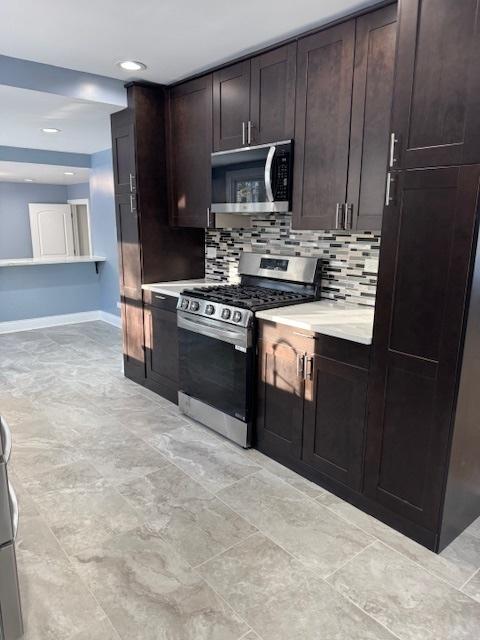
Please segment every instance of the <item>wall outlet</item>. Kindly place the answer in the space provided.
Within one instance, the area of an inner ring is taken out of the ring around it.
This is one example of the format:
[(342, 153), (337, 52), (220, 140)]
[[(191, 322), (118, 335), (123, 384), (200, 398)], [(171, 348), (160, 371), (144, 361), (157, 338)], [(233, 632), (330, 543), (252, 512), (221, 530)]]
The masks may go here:
[(207, 247), (206, 252), (206, 257), (210, 259), (216, 259), (217, 255), (217, 249), (214, 247)]

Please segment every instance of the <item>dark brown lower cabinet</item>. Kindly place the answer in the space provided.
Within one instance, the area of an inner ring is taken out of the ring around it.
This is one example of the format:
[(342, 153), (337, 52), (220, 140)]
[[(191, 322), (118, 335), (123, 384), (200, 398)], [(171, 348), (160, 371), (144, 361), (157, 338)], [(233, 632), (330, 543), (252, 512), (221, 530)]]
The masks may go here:
[(357, 490), (361, 488), (362, 481), (363, 459), (366, 414), (367, 380), (368, 374), (367, 370), (327, 358), (313, 355), (307, 363), (310, 378), (307, 382), (304, 401), (303, 436), (302, 458), (304, 462), (313, 467), (323, 474)]
[(367, 370), (363, 365), (368, 363), (368, 347), (333, 338), (318, 337), (313, 334), (301, 334), (290, 328), (262, 322), (260, 328), (256, 434), (258, 449), (300, 472), (313, 473), (319, 481), (329, 479), (357, 490), (361, 487), (362, 476), (367, 394)]
[(145, 338), (146, 386), (172, 402), (178, 403), (178, 350), (177, 317), (176, 308), (177, 298), (150, 293), (146, 297), (146, 304), (144, 308)]
[(258, 349), (258, 374), (256, 427), (257, 447), (273, 456), (285, 460), (300, 459), (305, 383), (301, 370), (304, 354), (313, 348), (313, 338), (297, 336), (287, 329), (281, 330), (272, 329), (268, 323), (262, 322), (260, 328), (260, 337)]

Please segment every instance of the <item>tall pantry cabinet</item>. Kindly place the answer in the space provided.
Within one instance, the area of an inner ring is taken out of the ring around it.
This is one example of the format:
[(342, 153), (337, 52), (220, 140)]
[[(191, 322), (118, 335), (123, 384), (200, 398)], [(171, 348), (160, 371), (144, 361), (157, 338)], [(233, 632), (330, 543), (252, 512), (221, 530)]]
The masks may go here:
[(392, 118), (391, 143), (384, 212), (369, 394), (369, 414), (365, 469), (365, 495), (415, 527), (416, 536), (436, 551), (444, 547), (480, 514), (480, 430), (477, 425), (480, 414), (480, 353), (479, 274), (475, 267), (478, 227), (480, 174), (480, 91), (479, 0), (402, 0), (399, 6), (399, 27)]
[(143, 384), (149, 384), (145, 366), (145, 344), (142, 284), (200, 277), (204, 277), (204, 229), (174, 228), (169, 223), (167, 188), (166, 137), (166, 91), (162, 86), (133, 83), (127, 86), (128, 104), (127, 109), (111, 115), (115, 203), (119, 257), (120, 285), (125, 376)]

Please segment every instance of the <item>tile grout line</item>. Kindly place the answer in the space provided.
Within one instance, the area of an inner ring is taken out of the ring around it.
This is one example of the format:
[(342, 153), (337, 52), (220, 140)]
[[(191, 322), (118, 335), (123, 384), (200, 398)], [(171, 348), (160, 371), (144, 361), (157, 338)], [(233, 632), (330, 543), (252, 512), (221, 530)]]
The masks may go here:
[[(421, 569), (436, 579), (457, 591), (461, 591), (465, 583), (460, 587), (456, 586), (444, 578), (430, 570), (415, 560), (414, 560), (404, 553), (398, 550), (394, 547), (380, 538), (371, 533), (370, 533), (360, 526), (352, 522), (347, 518), (341, 514), (339, 514), (329, 506), (325, 505), (321, 505), (323, 506), (349, 524), (357, 527), (364, 533), (372, 537), (390, 550), (403, 557), (407, 561)], [(466, 582), (468, 582), (479, 569), (474, 572)], [(431, 553), (438, 557), (442, 557), (432, 551)], [(429, 551), (426, 547), (425, 551)], [(407, 540), (411, 540), (408, 537)], [(446, 562), (450, 562), (447, 559)]]
[(480, 568), (476, 570), (475, 570), (471, 576), (465, 581), (459, 589), (462, 593), (465, 593), (465, 595), (469, 595), (470, 594), (466, 594), (463, 590), (468, 583), (475, 578), (475, 576), (479, 575), (480, 577)]
[(322, 576), (322, 579), (328, 582), (328, 579), (335, 575), (339, 571), (345, 568), (348, 564), (354, 560), (365, 551), (378, 542), (379, 540), (375, 539), (369, 543), (362, 549), (356, 553), (333, 571), (325, 576)]
[[(105, 610), (89, 587), (85, 582), (72, 563), (67, 552), (51, 528), (41, 512), (39, 512), (38, 516), (56, 541), (67, 562), (68, 565), (74, 573), (78, 580), (82, 585), (104, 615), (109, 621), (118, 636), (119, 633)], [(72, 635), (64, 640), (71, 640), (75, 637)], [(78, 629), (75, 631), (83, 631), (83, 629)]]

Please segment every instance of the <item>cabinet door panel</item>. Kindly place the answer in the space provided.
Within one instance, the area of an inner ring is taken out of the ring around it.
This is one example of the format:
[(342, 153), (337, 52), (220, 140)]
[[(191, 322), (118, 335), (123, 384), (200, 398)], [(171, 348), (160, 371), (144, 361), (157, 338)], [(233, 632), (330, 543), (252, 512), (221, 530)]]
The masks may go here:
[(127, 287), (133, 289), (140, 289), (142, 281), (141, 258), (138, 215), (135, 206), (135, 196), (130, 197), (131, 196), (116, 196), (115, 200), (117, 229), (117, 235), (119, 258), (120, 282), (120, 287)]
[(296, 42), (255, 57), (251, 61), (251, 113), (253, 144), (261, 144), (284, 140), (293, 138), (294, 132), (296, 59)]
[(147, 379), (161, 395), (172, 401), (177, 403), (178, 383), (178, 346), (177, 323), (177, 314), (174, 312), (148, 306), (145, 310), (146, 356), (146, 375)]
[(367, 391), (367, 371), (328, 359), (316, 356), (313, 363), (313, 381), (307, 384), (304, 409), (303, 460), (307, 463), (326, 475), (356, 489), (361, 487)]
[(459, 3), (448, 0), (406, 0), (401, 2), (397, 59), (397, 74), (394, 91), (392, 129), (400, 140), (398, 147), (399, 158), (398, 167), (404, 168), (460, 164), (480, 161), (480, 124), (479, 101), (480, 81), (478, 71), (480, 61), (479, 0), (463, 0)]
[(284, 459), (298, 459), (300, 455), (303, 405), (304, 381), (298, 370), (298, 359), (302, 354), (286, 341), (271, 343), (260, 341), (259, 346), (256, 432), (258, 448), (265, 452)]
[(121, 291), (121, 311), (122, 321), (123, 343), (124, 370), (126, 376), (140, 382), (144, 382), (145, 376), (144, 337), (143, 305), (142, 301), (141, 290), (124, 287)]
[(456, 368), (461, 351), (462, 331), (475, 229), (480, 170), (479, 165), (401, 172), (395, 203), (385, 208), (374, 333), (372, 373), (369, 388), (369, 413), (365, 486), (368, 495), (396, 513), (433, 531), (437, 527), (447, 461), (455, 393)]
[(242, 123), (248, 124), (250, 109), (250, 59), (213, 73), (213, 114), (214, 150), (218, 151), (241, 147), (245, 143), (242, 139)]
[(210, 156), (212, 149), (212, 76), (209, 75), (178, 86), (173, 89), (170, 96), (170, 149), (172, 220), (175, 225), (182, 226), (203, 228), (207, 226), (207, 208), (211, 203), (211, 187)]
[(135, 185), (135, 146), (134, 127), (133, 123), (118, 125), (112, 124), (112, 146), (113, 162), (114, 184), (114, 190), (117, 195), (129, 194)]
[(293, 205), (293, 223), (295, 228), (328, 230), (335, 228), (337, 203), (344, 203), (346, 196), (348, 163), (354, 51), (355, 21), (352, 20), (299, 40), (297, 55), (297, 83), (295, 137), (296, 146), (295, 153)]
[(347, 202), (354, 206), (349, 212), (347, 227), (362, 230), (380, 230), (385, 196), (386, 173), (388, 160), (391, 109), (394, 71), (397, 5), (392, 5), (365, 15), (357, 19), (354, 78), (350, 143), (350, 155)]

